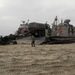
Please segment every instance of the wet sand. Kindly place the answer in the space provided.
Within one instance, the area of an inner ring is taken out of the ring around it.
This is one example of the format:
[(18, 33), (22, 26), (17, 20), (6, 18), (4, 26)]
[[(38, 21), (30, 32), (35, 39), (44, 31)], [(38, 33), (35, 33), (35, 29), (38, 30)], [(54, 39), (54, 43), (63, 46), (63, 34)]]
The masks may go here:
[(75, 75), (75, 43), (71, 44), (59, 44), (55, 45), (57, 44), (51, 45), (36, 45), (36, 47), (31, 47), (31, 45), (22, 44), (14, 45), (8, 45), (0, 46), (0, 75)]

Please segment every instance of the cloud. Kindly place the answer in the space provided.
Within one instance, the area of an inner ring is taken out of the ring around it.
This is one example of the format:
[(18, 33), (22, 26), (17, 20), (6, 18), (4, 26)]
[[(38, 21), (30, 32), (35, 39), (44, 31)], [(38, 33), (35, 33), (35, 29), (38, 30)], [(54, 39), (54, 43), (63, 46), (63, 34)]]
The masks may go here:
[(74, 9), (75, 5), (75, 0), (0, 0), (0, 34), (6, 35), (7, 34), (14, 33), (12, 32), (16, 31), (20, 24), (22, 20), (26, 20), (25, 21), (29, 19), (31, 23), (33, 21), (45, 23), (47, 20), (50, 25), (53, 21), (56, 15), (57, 15), (59, 19), (63, 18), (64, 19), (69, 18), (71, 19), (73, 24), (75, 24), (74, 14), (75, 12), (75, 7)]

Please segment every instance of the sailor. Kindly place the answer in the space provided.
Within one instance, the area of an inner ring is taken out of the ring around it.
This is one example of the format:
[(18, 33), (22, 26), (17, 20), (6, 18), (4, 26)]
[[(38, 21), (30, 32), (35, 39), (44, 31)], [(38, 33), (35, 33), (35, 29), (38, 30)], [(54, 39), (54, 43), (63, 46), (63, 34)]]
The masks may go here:
[(33, 47), (35, 47), (35, 38), (33, 34), (31, 37), (31, 40), (32, 38), (31, 45)]

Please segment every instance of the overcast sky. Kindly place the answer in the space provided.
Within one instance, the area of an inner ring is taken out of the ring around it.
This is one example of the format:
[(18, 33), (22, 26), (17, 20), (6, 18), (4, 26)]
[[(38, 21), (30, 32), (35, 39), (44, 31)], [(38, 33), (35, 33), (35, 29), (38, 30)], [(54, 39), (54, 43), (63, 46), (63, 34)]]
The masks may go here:
[(71, 19), (71, 22), (70, 23), (74, 25), (75, 25), (75, 0), (0, 0), (0, 35), (9, 35), (7, 34), (15, 33), (15, 32), (18, 28), (22, 20), (28, 21), (27, 20), (29, 19), (30, 22), (34, 22), (45, 23), (46, 21), (50, 24), (52, 23), (56, 15), (58, 16), (59, 22), (62, 18), (63, 20), (66, 19)]

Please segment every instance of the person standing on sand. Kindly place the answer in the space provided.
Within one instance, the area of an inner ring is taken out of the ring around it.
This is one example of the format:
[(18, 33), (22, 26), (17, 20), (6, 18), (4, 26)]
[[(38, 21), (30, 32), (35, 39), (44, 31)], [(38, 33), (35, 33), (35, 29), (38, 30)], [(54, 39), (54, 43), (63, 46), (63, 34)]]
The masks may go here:
[(31, 40), (32, 38), (31, 45), (33, 47), (35, 47), (35, 38), (33, 34), (31, 37)]

